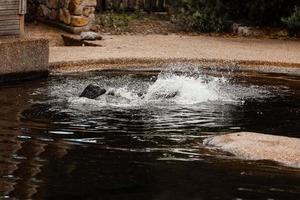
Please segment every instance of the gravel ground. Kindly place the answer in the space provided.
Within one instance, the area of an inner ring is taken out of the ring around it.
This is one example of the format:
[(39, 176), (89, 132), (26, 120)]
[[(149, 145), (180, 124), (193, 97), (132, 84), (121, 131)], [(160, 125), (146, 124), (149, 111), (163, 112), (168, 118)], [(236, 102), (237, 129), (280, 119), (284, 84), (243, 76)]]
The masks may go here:
[(106, 35), (103, 40), (95, 42), (103, 46), (99, 47), (50, 47), (50, 63), (54, 66), (60, 62), (60, 66), (69, 62), (86, 64), (93, 63), (100, 63), (107, 60), (124, 63), (130, 60), (148, 60), (151, 64), (150, 60), (178, 60), (182, 59), (187, 60), (212, 60), (232, 62), (233, 61), (248, 62), (249, 64), (258, 63), (275, 66), (279, 66), (300, 67), (300, 41), (271, 40), (267, 39), (229, 38), (202, 36), (163, 35), (136, 35), (132, 36), (128, 35), (112, 36)]

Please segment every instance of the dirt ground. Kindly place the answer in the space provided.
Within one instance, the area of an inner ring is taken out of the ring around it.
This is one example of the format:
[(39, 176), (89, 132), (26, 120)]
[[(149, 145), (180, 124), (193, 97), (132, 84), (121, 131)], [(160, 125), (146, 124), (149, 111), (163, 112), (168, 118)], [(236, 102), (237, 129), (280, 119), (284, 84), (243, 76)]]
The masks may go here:
[(203, 36), (185, 36), (173, 34), (171, 35), (117, 35), (104, 36), (104, 39), (94, 43), (97, 43), (103, 47), (52, 47), (50, 50), (50, 62), (71, 61), (76, 61), (106, 59), (131, 58), (141, 59), (145, 58), (160, 59), (213, 59), (235, 61), (258, 61), (281, 63), (296, 63), (300, 64), (300, 42), (290, 41), (259, 39), (235, 38), (226, 38)]
[(68, 47), (64, 46), (61, 34), (70, 34), (57, 28), (38, 23), (34, 24), (26, 25), (26, 37), (43, 38), (48, 38), (50, 42), (50, 64), (58, 63), (79, 62), (88, 64), (92, 62), (101, 63), (103, 60), (117, 62), (126, 62), (129, 60), (157, 60), (200, 60), (213, 60), (234, 62), (263, 63), (268, 63), (268, 65), (298, 67), (300, 66), (300, 41), (269, 39), (262, 39), (239, 37), (199, 35), (177, 34), (172, 33), (164, 34), (126, 34), (116, 35), (108, 33), (103, 33), (103, 40), (92, 42), (101, 46), (98, 47), (90, 47), (74, 46)]
[(41, 23), (35, 22), (37, 23), (30, 23), (25, 25), (25, 37), (36, 38), (45, 38), (49, 40), (50, 46), (64, 46), (63, 40), (61, 36), (61, 34), (70, 34), (58, 28), (50, 26)]

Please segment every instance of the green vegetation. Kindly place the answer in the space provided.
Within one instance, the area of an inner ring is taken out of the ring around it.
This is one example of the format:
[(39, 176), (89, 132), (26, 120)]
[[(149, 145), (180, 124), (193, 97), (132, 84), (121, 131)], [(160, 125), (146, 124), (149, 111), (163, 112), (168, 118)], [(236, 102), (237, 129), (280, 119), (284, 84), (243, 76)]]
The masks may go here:
[[(275, 28), (287, 28), (291, 36), (295, 35), (300, 29), (300, 0), (252, 0), (250, 1), (240, 0), (169, 0), (163, 4), (165, 9), (172, 15), (171, 19), (177, 25), (177, 29), (188, 31), (207, 32), (223, 32), (230, 29), (231, 25), (235, 23), (241, 24), (245, 26), (266, 27)], [(121, 5), (120, 9), (112, 8), (106, 12), (101, 12), (97, 14), (96, 23), (102, 27), (110, 28), (114, 28), (119, 30), (128, 29), (129, 24), (136, 24), (137, 21), (141, 22), (140, 24), (146, 20), (151, 18), (151, 15), (146, 8), (141, 7), (129, 11), (136, 11), (134, 12), (126, 12)], [(128, 1), (128, 6), (130, 1)]]
[(296, 31), (300, 30), (300, 7), (295, 7), (295, 9), (293, 13), (290, 17), (284, 18), (282, 19), (283, 23), (285, 23), (287, 26), (289, 30), (289, 34), (292, 36), (293, 36), (298, 32)]
[(109, 12), (105, 12), (107, 13), (97, 14), (96, 21), (96, 23), (103, 26), (104, 27), (111, 27), (109, 28), (118, 27), (124, 27), (128, 26), (129, 22), (130, 22), (141, 17), (137, 14), (129, 14), (121, 13)]
[(300, 6), (299, 0), (288, 0), (290, 1), (282, 0), (253, 0), (249, 1), (239, 0), (177, 0), (174, 6), (177, 11), (175, 17), (175, 21), (184, 29), (189, 30), (193, 30), (201, 32), (222, 32), (233, 22), (243, 23), (244, 24), (254, 26), (271, 26), (280, 27), (286, 25), (291, 29), (298, 29), (300, 21), (299, 12), (300, 14), (298, 7), (295, 11), (295, 6)]
[(225, 27), (224, 27), (226, 16), (224, 11), (224, 7), (221, 1), (217, 0), (183, 0), (174, 5), (178, 8), (178, 12), (175, 18), (175, 22), (179, 24), (183, 29), (199, 31), (200, 32), (219, 32), (223, 31)]

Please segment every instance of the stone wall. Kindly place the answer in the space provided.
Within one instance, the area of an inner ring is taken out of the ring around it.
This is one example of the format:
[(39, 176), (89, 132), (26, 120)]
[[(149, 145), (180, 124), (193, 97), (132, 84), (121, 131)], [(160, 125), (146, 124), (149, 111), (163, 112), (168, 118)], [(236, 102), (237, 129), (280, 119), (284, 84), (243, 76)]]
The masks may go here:
[(95, 19), (95, 8), (97, 5), (97, 0), (39, 0), (37, 7), (37, 18), (43, 21), (46, 21), (58, 25), (67, 30), (76, 33), (78, 33), (82, 31), (89, 30), (91, 26)]

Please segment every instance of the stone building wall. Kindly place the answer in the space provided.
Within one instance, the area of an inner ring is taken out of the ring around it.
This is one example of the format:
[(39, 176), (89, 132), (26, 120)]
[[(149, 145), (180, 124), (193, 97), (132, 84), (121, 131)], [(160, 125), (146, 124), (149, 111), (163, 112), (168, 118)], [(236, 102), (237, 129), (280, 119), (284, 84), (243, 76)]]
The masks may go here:
[(71, 32), (78, 33), (82, 31), (89, 30), (91, 26), (95, 19), (95, 8), (97, 5), (97, 0), (37, 0), (37, 10), (36, 17), (41, 20), (57, 25)]

